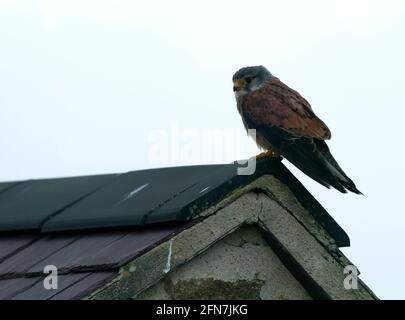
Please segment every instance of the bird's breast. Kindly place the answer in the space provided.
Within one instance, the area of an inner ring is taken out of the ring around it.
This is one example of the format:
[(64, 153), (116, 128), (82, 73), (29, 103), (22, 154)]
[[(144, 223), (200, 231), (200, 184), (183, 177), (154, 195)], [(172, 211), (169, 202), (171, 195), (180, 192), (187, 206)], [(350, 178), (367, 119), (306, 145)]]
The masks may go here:
[(244, 127), (246, 129), (247, 133), (255, 142), (260, 149), (268, 150), (270, 149), (275, 150), (275, 149), (269, 141), (262, 135), (260, 131), (248, 122), (244, 115), (243, 108), (243, 99), (241, 98), (237, 100), (237, 108), (240, 115), (241, 116)]

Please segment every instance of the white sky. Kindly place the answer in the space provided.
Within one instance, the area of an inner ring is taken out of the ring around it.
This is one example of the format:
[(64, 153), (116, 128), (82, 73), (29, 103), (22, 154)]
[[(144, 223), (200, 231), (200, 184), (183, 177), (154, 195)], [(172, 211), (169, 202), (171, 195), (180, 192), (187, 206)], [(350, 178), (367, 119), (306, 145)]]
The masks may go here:
[[(302, 94), (331, 129), (333, 138), (329, 144), (334, 155), (365, 196), (345, 195), (323, 188), (294, 169), (292, 170), (350, 236), (352, 244), (344, 252), (362, 272), (362, 278), (380, 298), (405, 298), (405, 249), (405, 215), (402, 200), (404, 174), (403, 125), (405, 93), (405, 5), (403, 1), (195, 1), (3, 1), (0, 5), (0, 181), (118, 172), (161, 166), (234, 161), (251, 156), (256, 150), (245, 134), (233, 97), (231, 77), (239, 67), (263, 64), (275, 75)], [(201, 151), (212, 144), (203, 138), (220, 130), (232, 140), (213, 140), (223, 151), (218, 159), (217, 153)], [(165, 133), (168, 152), (159, 162), (155, 154), (156, 138)]]

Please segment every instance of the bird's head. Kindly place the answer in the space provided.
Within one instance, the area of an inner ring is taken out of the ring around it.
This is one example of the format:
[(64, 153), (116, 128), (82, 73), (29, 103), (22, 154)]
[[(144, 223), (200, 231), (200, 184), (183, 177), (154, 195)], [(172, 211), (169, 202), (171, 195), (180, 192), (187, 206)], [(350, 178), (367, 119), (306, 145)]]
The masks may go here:
[(246, 67), (242, 68), (235, 73), (232, 78), (233, 84), (233, 89), (236, 98), (237, 98), (249, 92), (254, 91), (259, 89), (268, 82), (272, 80), (272, 75), (265, 67), (261, 66), (254, 66), (252, 67)]

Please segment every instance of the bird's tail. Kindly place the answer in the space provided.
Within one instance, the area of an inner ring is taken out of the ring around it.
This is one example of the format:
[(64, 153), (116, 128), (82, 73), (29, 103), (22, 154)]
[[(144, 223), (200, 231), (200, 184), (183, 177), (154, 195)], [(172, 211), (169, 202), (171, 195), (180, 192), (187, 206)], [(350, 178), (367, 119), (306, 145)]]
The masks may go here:
[(328, 188), (332, 187), (343, 193), (350, 191), (357, 194), (362, 194), (357, 188), (355, 184), (344, 172), (333, 157), (325, 141), (316, 139), (306, 141), (308, 143), (302, 143), (286, 150), (283, 152), (283, 156), (307, 175), (321, 184)]
[[(335, 176), (339, 183), (339, 185), (352, 192), (358, 194), (363, 195), (361, 191), (358, 190), (355, 184), (346, 174), (339, 165), (332, 155), (325, 141), (321, 140), (315, 140), (315, 143), (319, 151), (326, 160), (328, 164), (332, 167), (331, 172), (336, 171)], [(340, 191), (346, 193), (346, 190), (343, 191), (338, 189)], [(334, 185), (331, 186), (335, 187)]]

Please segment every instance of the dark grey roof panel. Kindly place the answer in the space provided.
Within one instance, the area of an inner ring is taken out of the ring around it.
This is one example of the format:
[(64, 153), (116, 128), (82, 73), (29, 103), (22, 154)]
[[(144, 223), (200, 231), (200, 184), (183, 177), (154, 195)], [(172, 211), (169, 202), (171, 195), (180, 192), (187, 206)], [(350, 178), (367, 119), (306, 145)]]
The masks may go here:
[[(0, 239), (0, 248), (6, 248), (9, 253), (0, 263), (0, 299), (74, 299), (81, 298), (91, 291), (117, 275), (118, 269), (124, 264), (150, 250), (169, 237), (194, 224), (194, 221), (185, 225), (161, 226), (151, 226), (147, 228), (127, 230), (105, 230), (86, 234), (80, 233), (67, 233), (48, 235), (25, 235), (20, 237), (5, 233)], [(46, 265), (55, 265), (58, 269), (58, 275), (61, 280), (58, 290), (44, 290), (43, 285), (43, 270)]]
[(58, 289), (45, 289), (44, 284), (44, 277), (18, 278), (14, 279), (0, 280), (0, 300), (63, 300), (78, 299), (82, 298), (86, 295), (98, 288), (112, 279), (117, 275), (117, 271), (110, 271), (106, 272), (82, 273), (74, 273), (58, 276)]
[(47, 236), (43, 237), (9, 257), (0, 264), (0, 278), (6, 278), (24, 276), (30, 268), (44, 259), (76, 240), (76, 238), (68, 235), (58, 235), (56, 236)]
[(101, 175), (97, 176), (90, 176), (67, 178), (36, 180), (23, 182), (0, 193), (0, 231), (36, 229), (40, 228), (42, 223), (51, 217), (52, 215), (65, 208), (101, 187), (116, 178), (117, 175)]
[(0, 238), (0, 263), (8, 257), (18, 251), (21, 250), (26, 247), (30, 244), (38, 239), (38, 236), (37, 236), (30, 234), (19, 234), (17, 235), (1, 235)]
[(242, 179), (246, 181), (242, 183), (239, 178), (238, 183), (234, 181), (237, 176), (237, 166), (233, 164), (228, 164), (226, 165), (222, 165), (214, 169), (191, 187), (178, 194), (170, 201), (164, 203), (149, 214), (145, 219), (147, 223), (159, 223), (175, 218), (176, 220), (183, 221), (191, 219), (197, 214), (221, 200), (223, 196), (229, 193), (236, 188), (251, 180), (245, 176)]
[(110, 280), (115, 277), (117, 272), (108, 272), (82, 273), (73, 273), (66, 275), (58, 275), (58, 285), (57, 289), (46, 289), (44, 286), (44, 277), (24, 278), (8, 280), (0, 280), (0, 282), (0, 286), (4, 287), (7, 285), (1, 283), (2, 282), (8, 282), (8, 286), (13, 286), (13, 290), (8, 289), (4, 291), (9, 295), (5, 299), (14, 300), (61, 300), (78, 299), (82, 298), (86, 295)]
[(18, 278), (16, 279), (12, 278), (14, 279), (0, 280), (0, 300), (8, 300), (22, 292), (23, 292), (31, 287), (41, 279), (37, 278)]
[(166, 226), (156, 226), (146, 229), (141, 229), (128, 232), (120, 231), (106, 231), (99, 233), (84, 235), (68, 245), (31, 267), (27, 272), (35, 274), (41, 272), (45, 266), (51, 264), (57, 266), (60, 272), (102, 270), (117, 268), (163, 240), (169, 236), (179, 228)]
[[(91, 258), (98, 255), (106, 247), (117, 241), (123, 237), (122, 231), (107, 231), (102, 233), (91, 233), (87, 235), (79, 236), (74, 240), (50, 254), (45, 258), (33, 265), (28, 270), (24, 271), (29, 274), (33, 273), (34, 274), (42, 273), (46, 265), (55, 265), (58, 269), (60, 273), (71, 271), (73, 268), (77, 269), (81, 268), (86, 270), (86, 265), (79, 261), (86, 259), (92, 260)], [(88, 266), (92, 265), (90, 262)]]
[(46, 265), (55, 265), (60, 273), (94, 271), (118, 268), (135, 257), (150, 249), (185, 227), (184, 225), (164, 225), (160, 226), (156, 225), (147, 228), (139, 228), (132, 230), (105, 230), (101, 232), (77, 233), (57, 233), (50, 235), (31, 235), (31, 239), (25, 237), (20, 239), (12, 235), (5, 235), (0, 238), (0, 248), (6, 248), (7, 255), (0, 262), (0, 279), (23, 277), (31, 277), (41, 275)]
[(5, 191), (18, 184), (20, 182), (2, 182), (4, 183), (0, 183), (0, 193), (4, 192)]
[(62, 292), (66, 289), (90, 275), (89, 273), (74, 273), (76, 274), (62, 275), (58, 275), (57, 284), (58, 285), (56, 289), (46, 289), (44, 285), (44, 277), (37, 277), (34, 285), (17, 294), (10, 298), (12, 300), (45, 300), (50, 299), (57, 294)]
[[(117, 272), (113, 272), (97, 272), (89, 273), (87, 276), (67, 287), (63, 290), (52, 296), (49, 300), (63, 300), (80, 299), (85, 297), (89, 294), (102, 286), (110, 281), (117, 276)], [(33, 292), (33, 296), (35, 296), (35, 292)], [(71, 276), (71, 274), (67, 276)]]
[[(145, 224), (150, 213), (176, 198), (187, 190), (191, 188), (208, 175), (224, 167), (223, 165), (210, 165), (206, 166), (193, 166), (146, 170), (130, 172), (120, 176), (117, 180), (55, 216), (43, 225), (42, 231), (47, 232), (66, 230), (74, 230), (123, 226), (137, 226)], [(175, 213), (164, 221), (176, 221)]]

